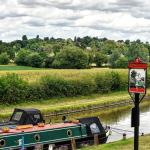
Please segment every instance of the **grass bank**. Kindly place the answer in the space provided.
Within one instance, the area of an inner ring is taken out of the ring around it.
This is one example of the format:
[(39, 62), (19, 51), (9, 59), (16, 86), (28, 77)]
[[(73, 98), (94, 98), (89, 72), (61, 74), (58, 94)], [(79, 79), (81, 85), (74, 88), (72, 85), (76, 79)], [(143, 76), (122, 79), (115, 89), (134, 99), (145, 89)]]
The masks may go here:
[[(86, 108), (90, 108), (94, 106), (100, 106), (104, 104), (110, 104), (114, 102), (121, 102), (130, 99), (130, 98), (127, 92), (125, 91), (121, 91), (123, 92), (116, 92), (104, 94), (94, 94), (89, 96), (85, 96), (66, 98), (53, 98), (51, 99), (32, 102), (24, 102), (16, 104), (7, 105), (5, 104), (1, 104), (0, 107), (0, 117), (8, 117), (12, 112), (14, 108), (35, 108), (39, 109), (45, 114), (49, 113), (64, 112), (72, 110), (76, 110)], [(150, 90), (148, 90), (148, 97), (150, 94)]]
[[(91, 146), (84, 148), (80, 149), (83, 150), (132, 150), (133, 148), (133, 138), (129, 138), (131, 139), (123, 140), (119, 141), (110, 143), (97, 146)], [(149, 143), (150, 139), (150, 135), (148, 135), (140, 137), (139, 145), (139, 149), (142, 150), (149, 150), (150, 148), (150, 141)]]
[(43, 113), (62, 112), (67, 110), (75, 110), (79, 109), (84, 108), (106, 104), (110, 104), (113, 102), (117, 102), (127, 100), (129, 99), (129, 94), (128, 96), (127, 92), (112, 92), (114, 93), (100, 94), (94, 94), (89, 96), (85, 96), (66, 98), (54, 98), (46, 100), (35, 101), (29, 102), (24, 102), (16, 104), (8, 104), (10, 105), (2, 104), (0, 106), (0, 117), (5, 117), (9, 116), (12, 112), (14, 108), (36, 108), (40, 109)]

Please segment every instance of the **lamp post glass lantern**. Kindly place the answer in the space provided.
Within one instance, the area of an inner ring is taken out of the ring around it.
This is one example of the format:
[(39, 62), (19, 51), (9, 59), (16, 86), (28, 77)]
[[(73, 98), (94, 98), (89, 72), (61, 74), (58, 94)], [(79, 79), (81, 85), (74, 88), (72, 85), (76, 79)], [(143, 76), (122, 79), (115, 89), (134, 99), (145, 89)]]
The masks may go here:
[(131, 121), (131, 127), (134, 127), (134, 150), (138, 150), (139, 148), (139, 133), (140, 115), (140, 110), (139, 105), (141, 101), (144, 97), (146, 94), (146, 88), (147, 70), (147, 64), (142, 62), (143, 61), (139, 58), (137, 58), (133, 61), (128, 63), (129, 72), (128, 75), (128, 91), (130, 95), (133, 100), (134, 104), (134, 107), (132, 108)]

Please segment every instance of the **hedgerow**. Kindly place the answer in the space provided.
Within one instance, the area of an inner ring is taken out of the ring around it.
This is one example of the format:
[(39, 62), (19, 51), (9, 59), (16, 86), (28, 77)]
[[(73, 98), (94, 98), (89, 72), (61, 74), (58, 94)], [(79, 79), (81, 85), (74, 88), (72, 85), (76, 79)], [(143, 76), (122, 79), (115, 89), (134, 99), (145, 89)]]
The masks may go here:
[[(89, 77), (84, 77), (68, 79), (62, 77), (56, 76), (58, 77), (48, 75), (44, 76), (38, 81), (32, 83), (24, 81), (19, 75), (14, 74), (10, 74), (4, 75), (0, 77), (0, 102), (8, 104), (12, 103), (16, 103), (24, 101), (34, 101), (52, 98), (53, 97), (72, 97), (76, 96), (93, 94), (98, 93), (106, 93), (114, 91), (127, 90), (128, 85), (127, 78), (127, 73), (125, 74), (115, 71), (111, 71), (113, 72), (107, 71), (109, 72), (99, 73)], [(147, 79), (148, 83), (148, 87), (150, 87), (150, 76), (149, 74)]]

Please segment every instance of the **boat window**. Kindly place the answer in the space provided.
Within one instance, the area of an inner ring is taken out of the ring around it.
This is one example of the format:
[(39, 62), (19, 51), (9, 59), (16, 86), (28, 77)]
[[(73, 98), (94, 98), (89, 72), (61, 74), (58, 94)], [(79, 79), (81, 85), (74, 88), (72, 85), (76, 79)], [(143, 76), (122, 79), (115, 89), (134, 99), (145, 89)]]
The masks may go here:
[(17, 112), (13, 115), (12, 120), (15, 121), (19, 121), (20, 120), (23, 113), (24, 112), (19, 111), (21, 112)]
[(34, 118), (39, 119), (40, 119), (40, 115), (39, 114), (35, 114), (34, 117)]
[(92, 123), (90, 126), (90, 127), (92, 134), (95, 134), (100, 133), (100, 129), (99, 129), (97, 124), (96, 123)]

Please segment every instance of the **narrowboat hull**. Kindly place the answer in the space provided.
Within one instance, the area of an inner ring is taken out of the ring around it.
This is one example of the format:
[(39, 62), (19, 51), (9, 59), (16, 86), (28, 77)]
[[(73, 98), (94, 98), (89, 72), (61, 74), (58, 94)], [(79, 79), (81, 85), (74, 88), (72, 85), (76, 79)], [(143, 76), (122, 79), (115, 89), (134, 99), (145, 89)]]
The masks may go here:
[(53, 127), (55, 126), (53, 125), (48, 124), (41, 128), (42, 127), (34, 126), (33, 128), (16, 131), (16, 129), (10, 129), (9, 133), (0, 133), (2, 134), (0, 137), (0, 149), (6, 150), (7, 149), (16, 149), (21, 147), (22, 145), (20, 141), (21, 141), (23, 137), (24, 141), (24, 147), (30, 147), (34, 146), (38, 144), (43, 144), (41, 145), (48, 144), (54, 144), (56, 143), (70, 141), (72, 137), (73, 138), (77, 140), (80, 139), (87, 137), (86, 126), (82, 124), (63, 123), (63, 124), (54, 125), (57, 127)]

